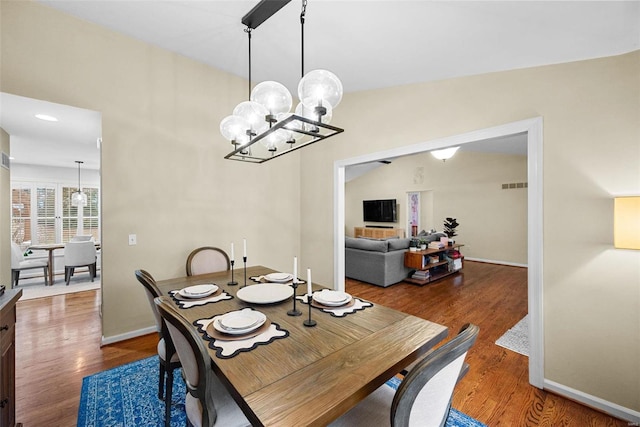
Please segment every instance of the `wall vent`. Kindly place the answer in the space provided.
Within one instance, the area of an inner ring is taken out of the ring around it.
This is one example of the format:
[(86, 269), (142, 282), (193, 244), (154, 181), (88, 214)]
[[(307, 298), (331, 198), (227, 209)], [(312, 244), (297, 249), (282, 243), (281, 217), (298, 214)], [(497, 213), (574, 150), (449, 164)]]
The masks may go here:
[(7, 169), (10, 169), (10, 159), (8, 154), (4, 152), (2, 152), (1, 155), (1, 166)]
[(508, 189), (518, 189), (527, 188), (529, 183), (523, 182), (520, 183), (510, 183), (502, 184), (502, 188), (503, 190)]

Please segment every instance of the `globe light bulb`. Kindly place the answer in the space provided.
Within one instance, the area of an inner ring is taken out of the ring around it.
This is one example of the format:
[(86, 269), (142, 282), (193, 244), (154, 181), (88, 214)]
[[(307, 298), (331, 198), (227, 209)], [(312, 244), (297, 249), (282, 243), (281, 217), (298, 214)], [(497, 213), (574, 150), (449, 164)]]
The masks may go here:
[(266, 108), (262, 105), (253, 101), (244, 101), (237, 105), (233, 111), (233, 115), (237, 116), (244, 119), (249, 123), (251, 130), (258, 134), (262, 133), (268, 128), (268, 124), (265, 120), (265, 116), (269, 114)]
[(224, 138), (230, 141), (233, 141), (239, 144), (245, 144), (249, 139), (245, 131), (251, 127), (248, 121), (238, 116), (232, 115), (224, 118), (220, 124), (220, 131)]
[[(326, 124), (330, 124), (332, 117), (332, 112), (333, 108), (329, 103), (323, 106), (327, 112), (320, 117), (316, 111), (317, 106), (309, 107), (301, 101), (296, 107), (295, 114), (306, 118)], [(308, 127), (312, 125), (307, 124)]]
[(319, 69), (308, 72), (300, 81), (298, 87), (298, 96), (301, 102), (305, 104), (308, 108), (313, 108), (317, 106), (322, 106), (326, 107), (328, 103), (332, 108), (336, 108), (342, 99), (343, 91), (343, 87), (341, 82), (337, 76), (331, 72), (323, 69)]
[(286, 87), (280, 83), (273, 81), (266, 81), (258, 84), (252, 91), (249, 99), (264, 106), (271, 115), (275, 115), (290, 112), (292, 105), (292, 96)]
[(274, 132), (273, 132), (261, 140), (262, 145), (266, 147), (270, 151), (276, 151), (278, 147), (277, 146), (278, 144), (283, 143), (287, 140), (287, 135), (285, 131), (280, 129)]

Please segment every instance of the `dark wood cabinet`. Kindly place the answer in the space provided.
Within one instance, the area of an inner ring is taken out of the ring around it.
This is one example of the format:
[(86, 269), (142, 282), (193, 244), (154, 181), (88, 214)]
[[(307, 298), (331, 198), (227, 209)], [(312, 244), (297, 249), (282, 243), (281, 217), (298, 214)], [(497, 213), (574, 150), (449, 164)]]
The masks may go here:
[(22, 290), (6, 290), (0, 298), (0, 427), (15, 427), (15, 334), (16, 312), (16, 303), (22, 294)]

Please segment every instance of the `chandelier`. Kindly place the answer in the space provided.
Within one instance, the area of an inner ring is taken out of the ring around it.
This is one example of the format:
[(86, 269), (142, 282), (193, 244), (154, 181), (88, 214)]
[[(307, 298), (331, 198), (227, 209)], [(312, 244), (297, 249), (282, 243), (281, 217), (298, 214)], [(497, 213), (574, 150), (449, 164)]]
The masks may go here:
[(298, 97), (300, 101), (292, 114), (292, 96), (285, 86), (275, 81), (265, 81), (251, 88), (251, 32), (287, 4), (291, 0), (263, 0), (242, 18), (241, 22), (245, 25), (249, 43), (249, 100), (242, 102), (235, 107), (233, 114), (224, 118), (220, 124), (220, 132), (233, 146), (233, 151), (226, 155), (225, 159), (257, 163), (262, 163), (343, 132), (343, 129), (330, 125), (333, 109), (340, 103), (343, 93), (342, 83), (336, 75), (329, 71), (321, 69), (313, 70), (304, 75), (304, 28), (307, 0), (302, 0), (302, 11), (300, 15), (302, 50), (302, 78), (298, 85)]
[(83, 161), (75, 161), (78, 165), (78, 191), (73, 193), (71, 197), (71, 202), (72, 206), (87, 206), (87, 195), (81, 190), (80, 175), (80, 167)]

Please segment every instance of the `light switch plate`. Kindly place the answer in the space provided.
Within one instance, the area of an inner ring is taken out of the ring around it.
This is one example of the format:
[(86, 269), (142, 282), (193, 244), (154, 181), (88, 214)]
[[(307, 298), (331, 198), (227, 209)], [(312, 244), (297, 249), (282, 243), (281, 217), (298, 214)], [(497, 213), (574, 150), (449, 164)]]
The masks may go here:
[(136, 234), (129, 234), (128, 239), (128, 244), (131, 245), (136, 245), (137, 243), (137, 238)]

